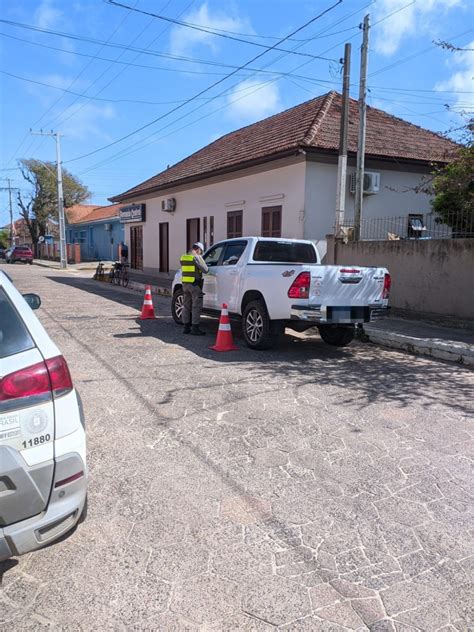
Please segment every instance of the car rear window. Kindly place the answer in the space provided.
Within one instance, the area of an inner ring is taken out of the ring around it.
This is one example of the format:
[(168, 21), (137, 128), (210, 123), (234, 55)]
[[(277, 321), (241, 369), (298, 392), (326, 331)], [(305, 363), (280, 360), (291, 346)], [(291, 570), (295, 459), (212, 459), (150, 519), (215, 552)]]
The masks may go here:
[(317, 258), (315, 250), (311, 244), (305, 243), (274, 241), (259, 241), (254, 249), (253, 261), (259, 261), (281, 263), (295, 263), (312, 264), (317, 263)]
[(31, 349), (35, 347), (34, 343), (24, 323), (8, 298), (3, 288), (0, 288), (0, 359)]

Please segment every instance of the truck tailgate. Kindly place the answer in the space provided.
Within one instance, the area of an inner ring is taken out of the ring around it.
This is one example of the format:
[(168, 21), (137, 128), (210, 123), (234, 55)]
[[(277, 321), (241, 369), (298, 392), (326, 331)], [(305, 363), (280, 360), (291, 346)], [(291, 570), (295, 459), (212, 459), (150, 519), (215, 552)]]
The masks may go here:
[(312, 269), (309, 303), (310, 307), (322, 306), (327, 307), (359, 307), (371, 305), (376, 306), (385, 306), (388, 301), (382, 298), (384, 283), (384, 277), (387, 272), (386, 268), (374, 268), (354, 266), (317, 266)]

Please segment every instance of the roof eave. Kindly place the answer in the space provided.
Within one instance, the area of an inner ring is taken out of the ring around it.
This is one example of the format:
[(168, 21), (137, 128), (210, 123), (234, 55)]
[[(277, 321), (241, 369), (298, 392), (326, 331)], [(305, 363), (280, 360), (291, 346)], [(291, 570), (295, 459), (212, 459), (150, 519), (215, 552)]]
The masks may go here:
[(175, 181), (137, 191), (132, 190), (107, 199), (114, 203), (120, 203), (125, 201), (139, 198), (146, 195), (157, 192), (175, 188), (179, 186), (208, 179), (217, 176), (242, 170), (243, 169), (274, 161), (283, 158), (298, 154), (304, 148), (296, 145), (289, 149), (243, 162), (237, 164), (188, 177), (175, 180)]

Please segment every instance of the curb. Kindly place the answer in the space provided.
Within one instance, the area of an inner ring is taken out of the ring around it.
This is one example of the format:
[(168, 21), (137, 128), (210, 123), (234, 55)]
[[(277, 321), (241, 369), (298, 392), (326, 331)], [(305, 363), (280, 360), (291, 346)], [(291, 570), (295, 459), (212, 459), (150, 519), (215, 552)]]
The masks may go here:
[[(146, 287), (149, 285), (151, 289), (152, 294), (156, 295), (170, 298), (172, 296), (171, 291), (167, 288), (159, 286), (148, 284), (143, 283), (136, 281), (130, 280), (127, 287), (123, 289), (145, 292)], [(96, 280), (99, 283), (109, 283), (108, 278), (102, 281)], [(117, 286), (113, 285), (112, 287), (117, 288), (122, 288), (122, 286)]]
[(365, 327), (364, 330), (370, 342), (387, 347), (407, 351), (415, 354), (429, 356), (434, 358), (457, 363), (469, 366), (474, 366), (474, 346), (463, 343), (455, 342), (446, 342), (428, 338), (423, 339), (398, 333), (382, 331)]

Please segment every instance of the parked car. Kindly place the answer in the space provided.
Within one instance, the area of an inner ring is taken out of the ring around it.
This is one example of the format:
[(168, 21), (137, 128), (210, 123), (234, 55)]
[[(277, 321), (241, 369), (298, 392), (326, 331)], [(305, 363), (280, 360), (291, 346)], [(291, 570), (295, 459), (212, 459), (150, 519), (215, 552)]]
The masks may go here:
[(12, 247), (8, 250), (5, 256), (6, 263), (14, 263), (18, 261), (31, 264), (33, 263), (33, 255), (32, 251), (30, 247), (25, 245), (20, 245)]
[(41, 303), (39, 296), (32, 294), (21, 295), (5, 273), (0, 271), (0, 548), (0, 561), (37, 549), (52, 542), (72, 529), (80, 519), (85, 507), (87, 486), (86, 441), (82, 410), (66, 361), (33, 312)]
[[(224, 240), (209, 248), (204, 256), (211, 273), (204, 277), (204, 311), (210, 314), (218, 314), (223, 303), (228, 305), (229, 313), (241, 319), (243, 338), (248, 346), (255, 349), (271, 348), (276, 344), (278, 336), (288, 327), (301, 332), (317, 325), (323, 342), (336, 346), (345, 346), (354, 339), (356, 325), (372, 321), (388, 313), (388, 302), (391, 280), (387, 269), (355, 266), (341, 266), (321, 265), (317, 249), (312, 241), (251, 237)], [(183, 298), (181, 271), (177, 271), (173, 283), (172, 314), (175, 322), (181, 323)]]

